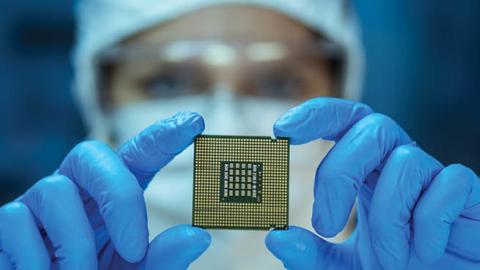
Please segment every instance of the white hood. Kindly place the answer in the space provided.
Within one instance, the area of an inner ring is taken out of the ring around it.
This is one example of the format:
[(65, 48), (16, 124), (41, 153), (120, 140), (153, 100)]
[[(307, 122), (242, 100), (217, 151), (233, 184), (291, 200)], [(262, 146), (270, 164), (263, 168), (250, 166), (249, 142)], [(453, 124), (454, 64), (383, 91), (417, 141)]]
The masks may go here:
[(75, 96), (79, 103), (82, 115), (91, 138), (106, 140), (109, 133), (110, 126), (107, 121), (107, 117), (101, 109), (99, 97), (97, 56), (104, 50), (116, 44), (126, 38), (150, 27), (178, 17), (186, 13), (209, 6), (221, 4), (237, 4), (258, 6), (279, 12), (292, 18), (306, 25), (329, 39), (345, 51), (345, 67), (343, 96), (352, 99), (359, 99), (360, 95), (363, 61), (358, 29), (355, 16), (349, 5), (349, 1), (335, 0), (203, 0), (99, 0), (80, 0), (76, 8), (78, 22), (77, 41), (74, 53), (74, 84)]

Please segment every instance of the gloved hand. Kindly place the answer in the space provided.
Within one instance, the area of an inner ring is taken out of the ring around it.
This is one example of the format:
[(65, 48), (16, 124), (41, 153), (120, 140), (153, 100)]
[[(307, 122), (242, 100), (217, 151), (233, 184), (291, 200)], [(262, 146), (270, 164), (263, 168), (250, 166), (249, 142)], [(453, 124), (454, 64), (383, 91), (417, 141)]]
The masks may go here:
[(143, 191), (156, 172), (192, 143), (194, 137), (204, 130), (204, 120), (196, 113), (178, 113), (172, 117), (154, 124), (125, 144), (116, 152), (100, 142), (90, 141), (79, 144), (69, 153), (55, 173), (39, 181), (17, 200), (0, 208), (0, 269), (111, 269), (186, 269), (191, 262), (201, 255), (210, 243), (210, 236), (206, 231), (186, 225), (175, 226), (158, 235), (149, 245), (148, 240), (147, 219)]
[(315, 178), (312, 224), (317, 233), (325, 237), (332, 237), (342, 230), (347, 221), (352, 207), (357, 199), (357, 226), (351, 237), (341, 244), (330, 243), (305, 229), (291, 226), (287, 231), (271, 231), (265, 241), (270, 251), (290, 269), (480, 269), (480, 179), (468, 168), (458, 164), (445, 167), (415, 144), (403, 130), (391, 119), (384, 115), (375, 113), (366, 105), (349, 101), (330, 98), (317, 98), (308, 101), (290, 110), (274, 124), (275, 136), (290, 137), (292, 144), (303, 144), (319, 138), (336, 141), (335, 145), (318, 167)]

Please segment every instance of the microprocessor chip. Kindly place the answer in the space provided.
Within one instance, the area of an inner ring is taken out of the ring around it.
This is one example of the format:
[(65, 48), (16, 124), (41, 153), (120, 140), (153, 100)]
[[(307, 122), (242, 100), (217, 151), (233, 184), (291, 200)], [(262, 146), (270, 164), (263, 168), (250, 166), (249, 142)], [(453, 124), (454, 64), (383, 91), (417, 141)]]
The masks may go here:
[(263, 230), (288, 228), (289, 140), (285, 138), (280, 138), (241, 136), (229, 136), (201, 135), (196, 137), (194, 151), (193, 222), (194, 226), (217, 229), (254, 229)]

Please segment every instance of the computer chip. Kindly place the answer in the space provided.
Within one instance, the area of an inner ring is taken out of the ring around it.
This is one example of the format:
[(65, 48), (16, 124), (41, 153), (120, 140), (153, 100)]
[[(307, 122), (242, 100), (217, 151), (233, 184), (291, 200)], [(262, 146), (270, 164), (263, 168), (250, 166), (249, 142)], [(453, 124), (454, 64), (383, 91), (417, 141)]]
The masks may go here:
[(280, 138), (241, 136), (229, 136), (201, 135), (196, 137), (194, 149), (193, 217), (192, 222), (194, 226), (218, 229), (254, 229), (263, 230), (288, 228), (289, 159), (289, 140), (285, 138)]

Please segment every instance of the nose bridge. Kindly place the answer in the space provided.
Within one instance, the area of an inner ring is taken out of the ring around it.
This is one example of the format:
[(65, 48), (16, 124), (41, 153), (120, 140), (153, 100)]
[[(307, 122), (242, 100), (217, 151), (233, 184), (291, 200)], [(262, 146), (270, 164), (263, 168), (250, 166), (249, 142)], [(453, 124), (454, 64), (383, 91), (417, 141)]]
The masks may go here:
[(220, 67), (214, 67), (210, 69), (211, 74), (210, 74), (213, 82), (212, 84), (213, 88), (219, 91), (226, 90), (232, 90), (236, 93), (240, 93), (241, 89), (240, 88), (244, 82), (241, 81), (245, 79), (245, 73), (246, 71), (244, 65), (238, 61), (234, 62), (236, 63), (232, 63), (232, 65)]
[(234, 84), (234, 83), (229, 80), (223, 80), (216, 82), (213, 88), (213, 93), (212, 98), (214, 102), (219, 104), (220, 106), (220, 102), (227, 103), (234, 103), (237, 97), (238, 92)]
[(206, 132), (214, 134), (219, 134), (223, 135), (232, 134), (236, 134), (240, 131), (241, 123), (238, 123), (239, 119), (239, 109), (237, 92), (231, 84), (225, 82), (221, 82), (214, 87), (209, 112), (209, 119), (206, 119)]

